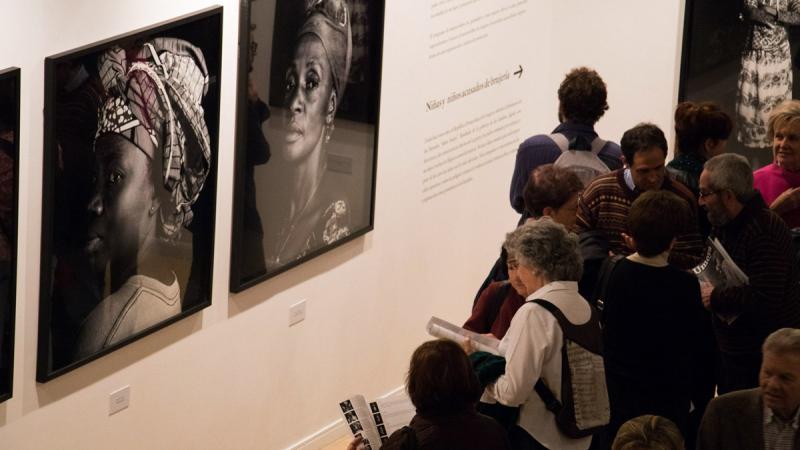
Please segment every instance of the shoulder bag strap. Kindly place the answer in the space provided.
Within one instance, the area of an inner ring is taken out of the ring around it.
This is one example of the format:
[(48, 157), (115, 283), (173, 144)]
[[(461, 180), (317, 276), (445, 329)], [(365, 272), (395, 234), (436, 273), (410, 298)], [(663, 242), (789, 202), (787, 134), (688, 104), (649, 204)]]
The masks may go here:
[(558, 147), (562, 153), (567, 151), (569, 148), (569, 141), (565, 135), (561, 133), (554, 133), (548, 136)]
[(592, 141), (591, 146), (591, 152), (597, 156), (600, 152), (605, 146), (607, 142), (599, 137), (597, 137)]
[(605, 307), (605, 300), (607, 288), (611, 273), (612, 273), (616, 265), (625, 256), (621, 255), (613, 255), (606, 258), (603, 262), (600, 269), (594, 291), (593, 292), (592, 299), (598, 311), (602, 312)]

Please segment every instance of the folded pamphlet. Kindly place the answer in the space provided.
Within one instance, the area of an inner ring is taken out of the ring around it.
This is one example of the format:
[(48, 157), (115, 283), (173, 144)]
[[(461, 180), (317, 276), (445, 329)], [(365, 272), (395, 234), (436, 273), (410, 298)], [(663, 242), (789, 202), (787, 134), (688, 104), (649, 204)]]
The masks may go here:
[(472, 341), (472, 345), (475, 350), (487, 352), (499, 356), (504, 356), (500, 353), (499, 346), (500, 341), (495, 337), (484, 335), (465, 329), (437, 317), (433, 316), (428, 322), (426, 327), (429, 334), (436, 337), (450, 340), (462, 345), (468, 337)]
[(365, 450), (378, 450), (393, 432), (409, 424), (415, 413), (415, 409), (406, 391), (402, 389), (387, 397), (368, 403), (362, 395), (354, 395), (339, 403), (344, 420), (354, 437), (362, 436), (364, 440), (361, 448)]

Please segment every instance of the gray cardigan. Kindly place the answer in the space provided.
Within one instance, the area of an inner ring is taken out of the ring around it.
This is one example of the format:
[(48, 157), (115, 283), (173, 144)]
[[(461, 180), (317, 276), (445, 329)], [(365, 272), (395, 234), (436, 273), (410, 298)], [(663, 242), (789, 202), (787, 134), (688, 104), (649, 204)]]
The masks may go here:
[[(703, 417), (698, 434), (697, 450), (764, 450), (763, 419), (763, 406), (760, 388), (732, 392), (718, 397), (710, 402)], [(800, 450), (800, 433), (796, 433), (793, 449)]]

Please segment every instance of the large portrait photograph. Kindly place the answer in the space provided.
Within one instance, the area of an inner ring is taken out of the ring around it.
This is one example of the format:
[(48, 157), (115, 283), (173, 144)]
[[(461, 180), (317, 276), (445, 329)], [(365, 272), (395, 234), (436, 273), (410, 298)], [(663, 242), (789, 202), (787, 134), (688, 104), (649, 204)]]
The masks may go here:
[(767, 135), (768, 118), (773, 109), (783, 101), (798, 97), (800, 93), (800, 0), (686, 0), (681, 73), (680, 100), (713, 101), (733, 119), (734, 127), (727, 144), (727, 150), (747, 156), (754, 168), (759, 168), (772, 162), (772, 144)]
[(383, 0), (245, 0), (242, 7), (240, 44), (239, 93), (237, 108), (236, 170), (231, 260), (231, 290), (237, 292), (298, 265), (371, 230), (373, 221), (383, 17)]
[(45, 59), (45, 117), (40, 315), (37, 380), (43, 383), (210, 305), (211, 293), (218, 140), (222, 7), (216, 7)]
[(19, 116), (20, 82), (20, 70), (15, 67), (0, 71), (0, 402), (11, 398), (13, 383), (14, 328), (15, 305), (18, 207)]

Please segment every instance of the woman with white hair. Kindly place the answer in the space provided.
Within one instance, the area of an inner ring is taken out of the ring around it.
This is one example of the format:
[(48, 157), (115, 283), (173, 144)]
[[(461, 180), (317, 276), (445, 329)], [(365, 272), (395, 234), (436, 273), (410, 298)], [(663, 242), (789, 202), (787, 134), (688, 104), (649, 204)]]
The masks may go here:
[[(514, 448), (533, 449), (547, 448), (568, 450), (575, 449), (586, 450), (591, 442), (591, 437), (571, 438), (562, 432), (541, 397), (533, 389), (540, 377), (559, 400), (562, 381), (562, 351), (564, 335), (556, 317), (544, 307), (531, 300), (544, 300), (557, 307), (571, 324), (578, 326), (588, 323), (593, 317), (591, 305), (578, 293), (578, 282), (582, 273), (582, 265), (577, 236), (568, 232), (564, 226), (547, 219), (524, 224), (507, 235), (505, 246), (511, 256), (517, 260), (518, 268), (514, 275), (525, 288), (526, 303), (520, 307), (512, 319), (510, 327), (500, 344), (500, 349), (506, 359), (505, 373), (486, 387), (482, 401), (488, 403), (498, 402), (507, 406), (520, 407), (518, 423), (510, 429), (510, 437)], [(598, 325), (595, 335), (600, 340), (600, 330)]]

